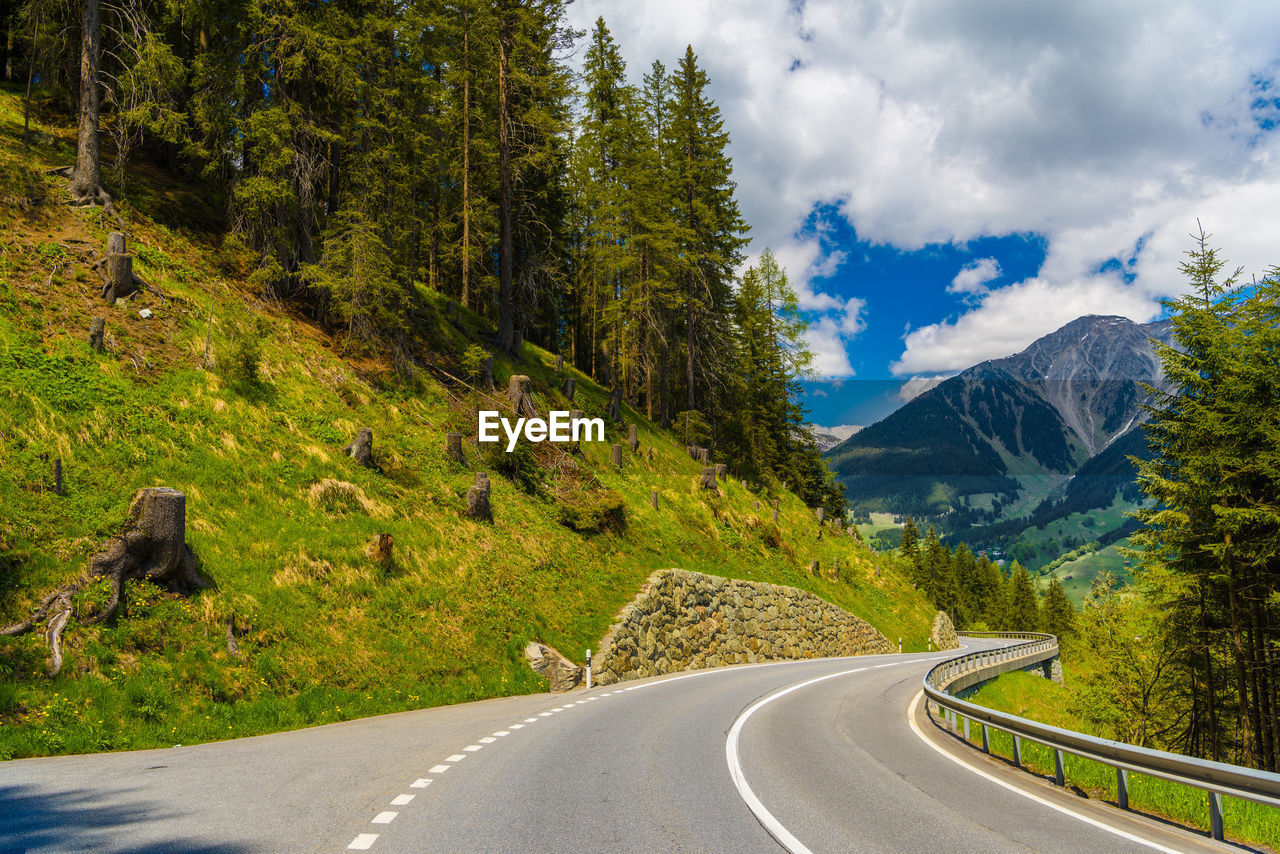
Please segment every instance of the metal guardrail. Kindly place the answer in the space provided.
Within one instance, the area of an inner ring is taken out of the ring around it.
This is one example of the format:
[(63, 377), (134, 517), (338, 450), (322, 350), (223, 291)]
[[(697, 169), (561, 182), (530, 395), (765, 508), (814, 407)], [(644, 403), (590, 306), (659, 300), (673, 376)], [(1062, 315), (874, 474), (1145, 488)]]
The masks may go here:
[(938, 664), (925, 675), (923, 689), (928, 699), (947, 712), (953, 729), (959, 725), (957, 719), (962, 717), (965, 740), (968, 744), (970, 720), (982, 725), (982, 750), (990, 754), (990, 727), (1013, 735), (1013, 764), (1022, 768), (1021, 742), (1025, 740), (1045, 746), (1054, 752), (1056, 784), (1065, 786), (1063, 756), (1066, 752), (1116, 768), (1117, 802), (1122, 809), (1128, 809), (1128, 772), (1138, 772), (1207, 791), (1212, 837), (1220, 842), (1224, 838), (1221, 797), (1227, 795), (1271, 806), (1280, 806), (1280, 775), (1224, 763), (1189, 757), (1082, 734), (984, 707), (953, 697), (951, 692), (963, 690), (1007, 672), (1055, 658), (1058, 654), (1057, 637), (1036, 633), (964, 632), (966, 637), (1020, 640), (1025, 642), (996, 649), (977, 651)]

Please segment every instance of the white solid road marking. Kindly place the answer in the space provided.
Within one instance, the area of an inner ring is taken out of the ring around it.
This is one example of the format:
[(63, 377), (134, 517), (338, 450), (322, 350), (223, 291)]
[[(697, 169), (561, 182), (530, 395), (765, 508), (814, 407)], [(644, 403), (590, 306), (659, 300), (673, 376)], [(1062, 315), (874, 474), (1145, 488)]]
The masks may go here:
[[(432, 781), (429, 779), (423, 778), (419, 778), (409, 785), (412, 788), (424, 788), (430, 785)], [(439, 766), (439, 767), (447, 769), (447, 766)]]
[(415, 798), (415, 794), (400, 794), (390, 802), (392, 806), (403, 806), (408, 804)]
[(472, 744), (463, 748), (464, 751), (471, 752), (473, 753), (482, 749), (483, 749), (483, 745), (479, 744)]
[(493, 736), (486, 736), (477, 740), (483, 744), (490, 744), (496, 741), (497, 738)]
[(358, 834), (352, 842), (347, 846), (347, 850), (368, 850), (376, 840), (379, 834), (366, 834)]
[(464, 754), (455, 754), (446, 758), (445, 762), (454, 763), (464, 760), (467, 756)]
[(825, 680), (864, 671), (868, 667), (860, 667), (811, 679), (791, 686), (768, 696), (752, 705), (735, 720), (729, 732), (726, 742), (726, 757), (732, 779), (742, 798), (759, 822), (782, 847), (792, 854), (813, 854), (810, 850), (787, 830), (768, 810), (751, 789), (742, 770), (738, 754), (738, 742), (745, 723), (755, 712), (769, 703), (794, 691)]
[(371, 823), (384, 824), (388, 824), (397, 817), (398, 812), (392, 811), (385, 811), (380, 813), (372, 819)]
[(438, 774), (443, 773), (449, 770), (453, 766), (442, 764), (437, 764), (429, 769), (429, 773)]
[(494, 736), (499, 737), (504, 737), (510, 734), (510, 732), (506, 730), (499, 730), (494, 733)]
[(887, 668), (885, 667), (895, 666), (901, 662), (892, 662), (884, 664), (877, 665), (873, 665), (874, 669)]
[(913, 700), (908, 712), (908, 721), (914, 733), (930, 747), (947, 758), (976, 774), (1024, 797), (1098, 828), (1109, 832), (1128, 840), (1167, 854), (1179, 854), (1176, 850), (1161, 845), (1072, 810), (1064, 806), (1052, 802), (990, 774), (961, 758), (946, 751), (925, 736), (914, 720), (916, 709), (924, 695), (920, 690)]

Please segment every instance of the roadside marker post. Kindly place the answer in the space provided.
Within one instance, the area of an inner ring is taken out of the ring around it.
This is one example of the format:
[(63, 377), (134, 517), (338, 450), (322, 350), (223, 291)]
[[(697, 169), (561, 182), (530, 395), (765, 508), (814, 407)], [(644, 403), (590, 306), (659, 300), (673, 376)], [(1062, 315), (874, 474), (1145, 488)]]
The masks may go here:
[(592, 687), (591, 662), (591, 651), (588, 647), (586, 651), (586, 687), (589, 691)]

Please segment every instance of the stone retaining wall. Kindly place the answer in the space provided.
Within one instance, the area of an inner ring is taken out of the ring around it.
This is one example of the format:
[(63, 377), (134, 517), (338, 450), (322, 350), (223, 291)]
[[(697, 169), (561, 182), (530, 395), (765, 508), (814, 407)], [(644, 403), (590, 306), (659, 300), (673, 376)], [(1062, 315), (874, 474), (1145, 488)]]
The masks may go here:
[(952, 622), (947, 614), (942, 611), (937, 611), (931, 633), (931, 638), (935, 648), (945, 650), (959, 647), (958, 637)]
[(593, 663), (593, 681), (601, 685), (679, 671), (739, 663), (897, 652), (897, 647), (865, 621), (806, 591), (771, 584), (729, 579), (676, 569), (655, 571), (634, 601), (623, 608), (602, 643)]

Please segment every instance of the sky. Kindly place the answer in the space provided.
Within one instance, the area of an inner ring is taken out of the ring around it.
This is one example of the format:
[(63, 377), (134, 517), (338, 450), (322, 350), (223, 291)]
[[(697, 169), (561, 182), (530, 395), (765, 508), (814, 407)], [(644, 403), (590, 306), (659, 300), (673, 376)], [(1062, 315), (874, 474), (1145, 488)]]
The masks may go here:
[(568, 8), (571, 25), (588, 31), (602, 15), (637, 82), (655, 58), (671, 67), (691, 44), (726, 120), (740, 207), (752, 227), (748, 263), (770, 246), (787, 270), (805, 312), (816, 377), (806, 385), (805, 403), (820, 426), (865, 425), (944, 378), (983, 360), (1009, 355), (1082, 314), (1115, 314), (1143, 323), (1161, 317), (1160, 300), (1183, 291), (1178, 268), (1199, 220), (1229, 263), (1259, 276), (1280, 260), (1280, 13), (1272, 0), (1257, 2), (966, 0), (875, 2), (838, 0), (578, 0)]

